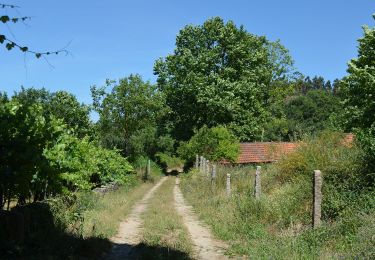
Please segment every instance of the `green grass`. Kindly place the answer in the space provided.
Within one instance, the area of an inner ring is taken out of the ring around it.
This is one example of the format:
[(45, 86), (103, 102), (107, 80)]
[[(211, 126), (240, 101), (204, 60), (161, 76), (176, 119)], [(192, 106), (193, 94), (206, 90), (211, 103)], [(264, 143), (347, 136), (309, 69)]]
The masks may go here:
[(190, 259), (192, 252), (192, 243), (180, 217), (174, 208), (173, 189), (175, 182), (175, 177), (170, 176), (161, 186), (150, 201), (149, 208), (143, 216), (144, 224), (142, 236), (142, 243), (140, 247), (141, 255), (141, 259)]
[(102, 195), (96, 193), (93, 197), (95, 205), (90, 209), (84, 212), (83, 217), (84, 218), (83, 225), (83, 230), (82, 234), (84, 238), (93, 236), (100, 237), (109, 238), (113, 236), (117, 233), (119, 223), (127, 216), (135, 202), (140, 200), (144, 195), (154, 184), (150, 182), (143, 183), (136, 187), (130, 188), (120, 188), (119, 190)]
[[(323, 225), (314, 231), (311, 227), (311, 209), (312, 191), (311, 178), (301, 174), (284, 179), (280, 169), (281, 165), (263, 165), (262, 170), (262, 198), (257, 202), (253, 197), (255, 168), (251, 166), (230, 168), (218, 167), (218, 177), (213, 186), (208, 177), (197, 172), (193, 171), (183, 177), (181, 184), (182, 191), (187, 200), (193, 207), (202, 220), (210, 226), (217, 237), (227, 241), (230, 245), (228, 253), (232, 255), (245, 255), (251, 258), (260, 259), (330, 259), (334, 258), (351, 259), (370, 259), (375, 257), (375, 239), (374, 235), (375, 211), (375, 193), (362, 193), (363, 200), (358, 198), (355, 202), (347, 200), (348, 205), (336, 218), (329, 218), (325, 211), (331, 210), (330, 202), (334, 204), (338, 199), (332, 197), (333, 191), (327, 188), (323, 190), (323, 218)], [(232, 185), (232, 195), (227, 198), (225, 188), (226, 173), (231, 173)], [(336, 184), (335, 190), (340, 201), (345, 194), (341, 191), (340, 185)], [(327, 168), (326, 175), (331, 174)], [(327, 176), (327, 183), (331, 183)], [(355, 204), (362, 205), (356, 208)]]

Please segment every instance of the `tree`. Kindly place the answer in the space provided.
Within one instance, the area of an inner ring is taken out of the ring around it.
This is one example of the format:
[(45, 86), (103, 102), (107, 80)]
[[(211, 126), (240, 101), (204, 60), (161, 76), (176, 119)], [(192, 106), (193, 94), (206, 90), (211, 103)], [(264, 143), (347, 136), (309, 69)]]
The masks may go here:
[(171, 110), (169, 117), (172, 127), (172, 135), (179, 140), (187, 140), (193, 135), (194, 129), (198, 129), (205, 125), (212, 127), (220, 124), (228, 126), (240, 140), (253, 140), (260, 137), (267, 113), (265, 108), (268, 98), (268, 94), (271, 82), (280, 78), (285, 78), (292, 65), (292, 61), (286, 49), (278, 42), (270, 42), (264, 37), (248, 33), (241, 25), (238, 29), (232, 21), (225, 23), (221, 18), (217, 17), (208, 20), (201, 26), (189, 25), (182, 29), (176, 39), (176, 46), (174, 53), (156, 61), (153, 72), (158, 76), (158, 87), (166, 96), (166, 101)]
[[(125, 158), (117, 151), (108, 150), (100, 147), (93, 141), (89, 141), (89, 137), (80, 138), (76, 135), (80, 132), (76, 128), (68, 127), (63, 118), (57, 118), (57, 111), (62, 113), (70, 106), (65, 106), (60, 96), (54, 101), (54, 95), (45, 90), (24, 89), (9, 99), (5, 94), (0, 94), (0, 209), (2, 209), (6, 201), (10, 202), (11, 198), (17, 198), (19, 204), (25, 204), (27, 198), (39, 201), (49, 196), (60, 193), (64, 190), (89, 189), (94, 186), (110, 182), (124, 183), (129, 180), (129, 173), (132, 173), (132, 168)], [(67, 97), (68, 101), (73, 96), (67, 93), (63, 93), (62, 97)], [(51, 106), (59, 110), (53, 111)], [(72, 111), (72, 117), (77, 116)], [(78, 122), (76, 127), (82, 127)]]
[(90, 118), (89, 116), (90, 110), (89, 106), (84, 104), (80, 104), (74, 95), (65, 91), (50, 92), (44, 88), (40, 89), (36, 89), (32, 88), (26, 89), (22, 87), (20, 92), (15, 93), (14, 98), (24, 105), (31, 105), (37, 103), (43, 107), (44, 116), (47, 118), (51, 115), (57, 118), (62, 119), (65, 124), (77, 134), (81, 138), (91, 133), (92, 129)]
[(348, 120), (346, 124), (349, 129), (355, 128), (368, 129), (374, 126), (375, 118), (375, 104), (374, 100), (375, 96), (375, 48), (374, 50), (375, 42), (375, 28), (369, 28), (368, 26), (364, 26), (364, 36), (358, 40), (359, 44), (358, 49), (358, 57), (350, 61), (348, 65), (348, 74), (343, 81), (345, 89), (345, 103)]
[[(98, 88), (95, 86), (91, 87), (91, 90), (94, 102), (94, 108), (99, 114), (100, 118), (97, 124), (100, 142), (107, 148), (116, 148), (121, 149), (124, 155), (130, 155), (131, 150), (130, 141), (133, 135), (154, 136), (150, 131), (142, 133), (138, 132), (142, 129), (148, 129), (155, 128), (159, 120), (166, 112), (164, 104), (164, 96), (149, 82), (144, 82), (139, 75), (130, 75), (130, 76), (119, 80), (119, 82), (107, 80), (105, 87)], [(146, 144), (140, 144), (136, 148), (133, 141), (134, 149), (138, 149)], [(105, 92), (107, 87), (113, 88), (110, 93)], [(137, 138), (133, 137), (134, 142)]]
[(325, 129), (332, 127), (331, 116), (335, 113), (339, 111), (341, 107), (338, 98), (332, 95), (332, 94), (321, 89), (309, 91), (306, 95), (301, 95), (290, 98), (290, 100), (286, 102), (284, 110), (285, 111), (288, 127), (288, 135), (292, 137), (302, 138), (302, 134), (314, 134)]
[[(344, 125), (347, 131), (354, 131), (357, 133), (357, 137), (366, 151), (368, 158), (366, 161), (368, 164), (367, 168), (371, 171), (375, 170), (375, 99), (375, 28), (373, 27), (364, 26), (363, 28), (364, 36), (358, 40), (359, 44), (358, 49), (358, 57), (350, 61), (347, 70), (348, 74), (342, 81), (342, 93), (345, 99), (344, 103), (345, 109), (345, 118)], [(368, 175), (368, 181), (374, 184), (375, 178), (373, 172)]]

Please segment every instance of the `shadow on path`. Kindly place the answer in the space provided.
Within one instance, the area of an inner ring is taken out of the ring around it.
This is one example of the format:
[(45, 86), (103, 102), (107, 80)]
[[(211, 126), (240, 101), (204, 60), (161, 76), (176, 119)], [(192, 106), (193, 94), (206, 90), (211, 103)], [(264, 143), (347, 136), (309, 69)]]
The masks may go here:
[(148, 260), (148, 259), (152, 260), (173, 259), (189, 260), (191, 259), (188, 254), (174, 249), (158, 246), (152, 246), (142, 243), (136, 246), (128, 244), (113, 244), (111, 255), (104, 258), (109, 260), (122, 259), (129, 259), (134, 260), (143, 259)]
[(54, 219), (51, 207), (48, 203), (34, 203), (28, 205), (14, 208), (10, 211), (6, 211), (0, 210), (0, 259), (101, 259), (103, 253), (111, 248), (111, 243), (108, 239), (96, 237), (83, 238), (65, 232), (66, 228), (62, 223), (59, 223)]

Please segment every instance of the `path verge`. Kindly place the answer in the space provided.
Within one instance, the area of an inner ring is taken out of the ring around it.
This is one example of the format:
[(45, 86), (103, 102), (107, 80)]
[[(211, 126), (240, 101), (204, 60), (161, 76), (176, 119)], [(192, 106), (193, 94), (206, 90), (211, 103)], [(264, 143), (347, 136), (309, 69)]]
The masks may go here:
[(142, 220), (141, 216), (146, 210), (150, 199), (155, 192), (163, 183), (167, 178), (163, 177), (154, 187), (150, 189), (142, 199), (142, 200), (135, 204), (126, 220), (121, 222), (119, 228), (118, 232), (116, 236), (110, 239), (113, 244), (114, 244), (111, 251), (107, 257), (107, 259), (127, 259), (132, 258), (132, 252), (133, 248), (139, 244), (141, 240), (140, 234), (140, 230), (142, 225)]
[(196, 215), (193, 211), (191, 206), (186, 205), (185, 201), (181, 192), (179, 185), (179, 180), (177, 177), (174, 189), (174, 195), (175, 207), (177, 211), (182, 218), (185, 225), (191, 236), (194, 245), (193, 249), (195, 254), (195, 258), (204, 260), (215, 259), (228, 259), (228, 257), (224, 255), (225, 248), (227, 248), (227, 246), (224, 242), (214, 239), (209, 228), (205, 226), (201, 223)]

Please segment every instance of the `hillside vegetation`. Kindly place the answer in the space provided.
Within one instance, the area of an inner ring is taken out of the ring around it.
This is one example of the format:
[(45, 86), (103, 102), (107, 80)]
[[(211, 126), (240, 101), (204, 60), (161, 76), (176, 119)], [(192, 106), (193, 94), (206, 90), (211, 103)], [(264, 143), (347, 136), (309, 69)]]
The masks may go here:
[[(207, 176), (194, 170), (187, 175), (183, 177), (182, 186), (184, 194), (205, 222), (209, 224), (219, 238), (230, 241), (231, 245), (228, 254), (247, 255), (251, 258), (299, 259), (304, 258), (318, 258), (371, 259), (375, 257), (375, 241), (373, 235), (375, 231), (375, 192), (373, 184), (363, 167), (364, 153), (355, 143), (349, 146), (343, 143), (343, 134), (326, 133), (316, 138), (305, 140), (298, 150), (285, 157), (274, 165), (262, 165), (262, 193), (260, 201), (254, 198), (254, 183), (255, 167), (251, 166), (228, 168), (230, 167), (219, 167), (218, 176), (213, 185)], [(314, 169), (321, 169), (323, 176), (322, 226), (316, 229), (312, 229), (312, 185), (313, 173)], [(232, 186), (232, 193), (231, 197), (226, 196), (225, 184), (227, 172), (231, 174)]]

